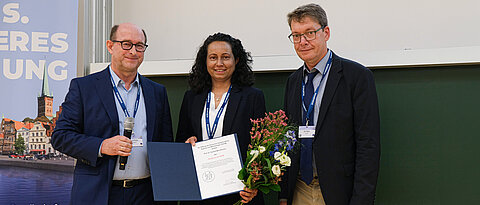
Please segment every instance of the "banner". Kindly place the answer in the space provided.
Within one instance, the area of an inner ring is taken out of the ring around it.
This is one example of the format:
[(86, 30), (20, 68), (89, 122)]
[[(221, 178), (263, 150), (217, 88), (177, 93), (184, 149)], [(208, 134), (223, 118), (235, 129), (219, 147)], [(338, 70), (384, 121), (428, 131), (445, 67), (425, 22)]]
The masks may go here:
[[(45, 114), (50, 120), (55, 117), (60, 105), (63, 101), (68, 90), (70, 80), (76, 76), (77, 68), (77, 45), (78, 1), (74, 0), (22, 0), (8, 1), (2, 0), (0, 4), (0, 88), (0, 114), (2, 118), (7, 118), (17, 121), (22, 121), (27, 117), (34, 119)], [(45, 100), (42, 105), (40, 96), (45, 96), (51, 100)], [(46, 110), (47, 114), (38, 112), (46, 107), (51, 110)]]

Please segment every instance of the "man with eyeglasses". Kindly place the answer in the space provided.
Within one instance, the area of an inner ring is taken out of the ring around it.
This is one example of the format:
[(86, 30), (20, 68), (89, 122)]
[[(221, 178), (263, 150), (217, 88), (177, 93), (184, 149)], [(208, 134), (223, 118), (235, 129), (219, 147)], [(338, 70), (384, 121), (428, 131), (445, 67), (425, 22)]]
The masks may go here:
[(371, 71), (358, 63), (337, 56), (334, 52), (327, 48), (330, 32), (325, 11), (318, 4), (308, 4), (299, 7), (287, 15), (291, 33), (289, 37), (297, 54), (305, 63), (300, 68), (288, 77), (286, 86), (284, 106), (285, 111), (290, 120), (299, 126), (299, 144), (291, 154), (292, 166), (288, 168), (282, 180), (280, 197), (280, 204), (310, 205), (325, 204), (343, 205), (350, 204), (370, 204), (374, 203), (380, 156), (379, 117), (377, 95), (373, 76)]
[[(100, 72), (72, 80), (69, 91), (62, 105), (63, 109), (52, 135), (52, 145), (58, 150), (77, 159), (74, 175), (71, 197), (71, 204), (154, 204), (153, 194), (147, 155), (147, 141), (173, 141), (170, 110), (165, 87), (144, 77), (137, 72), (139, 67), (143, 60), (147, 45), (147, 37), (144, 31), (135, 25), (130, 23), (115, 25), (111, 30), (110, 39), (105, 43), (112, 58), (111, 63), (107, 68)], [(126, 163), (119, 159), (128, 156)]]

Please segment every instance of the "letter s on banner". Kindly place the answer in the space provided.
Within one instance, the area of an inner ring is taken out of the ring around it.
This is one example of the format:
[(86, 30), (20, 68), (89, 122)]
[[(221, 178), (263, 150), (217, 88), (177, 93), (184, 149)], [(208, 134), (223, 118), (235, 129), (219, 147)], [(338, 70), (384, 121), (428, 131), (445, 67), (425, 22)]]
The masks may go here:
[(19, 3), (7, 3), (3, 8), (3, 12), (5, 15), (3, 19), (3, 22), (8, 23), (17, 23), (20, 18), (20, 13), (13, 9), (19, 9)]
[(68, 34), (64, 33), (56, 33), (52, 35), (51, 38), (52, 43), (60, 47), (56, 47), (52, 46), (50, 50), (55, 53), (63, 53), (67, 51), (68, 49), (68, 44), (66, 41)]

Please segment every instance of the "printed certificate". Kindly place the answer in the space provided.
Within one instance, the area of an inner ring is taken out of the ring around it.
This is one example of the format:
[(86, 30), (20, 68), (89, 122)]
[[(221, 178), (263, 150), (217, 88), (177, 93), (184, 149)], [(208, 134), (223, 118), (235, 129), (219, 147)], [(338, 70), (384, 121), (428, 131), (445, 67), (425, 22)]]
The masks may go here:
[(236, 135), (230, 135), (199, 142), (193, 147), (189, 144), (185, 143), (153, 142), (149, 142), (147, 146), (155, 201), (175, 201), (180, 200), (185, 201), (206, 199), (237, 192), (243, 190), (244, 185), (237, 177), (239, 171), (242, 167), (242, 163)]
[(232, 134), (227, 136), (199, 142), (193, 147), (192, 147), (198, 181), (202, 199), (211, 198), (213, 197), (243, 190), (244, 185), (238, 178), (238, 173), (242, 166), (239, 149), (238, 149), (236, 137)]

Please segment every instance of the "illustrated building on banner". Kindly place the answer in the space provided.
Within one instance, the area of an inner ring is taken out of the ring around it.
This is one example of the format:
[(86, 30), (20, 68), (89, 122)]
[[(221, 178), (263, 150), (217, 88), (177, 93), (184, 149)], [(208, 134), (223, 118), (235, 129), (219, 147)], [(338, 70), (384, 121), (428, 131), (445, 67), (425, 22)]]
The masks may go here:
[(44, 116), (50, 120), (52, 120), (53, 116), (53, 94), (50, 92), (48, 82), (47, 68), (45, 66), (43, 74), (42, 88), (41, 92), (38, 97), (38, 113), (37, 118)]

